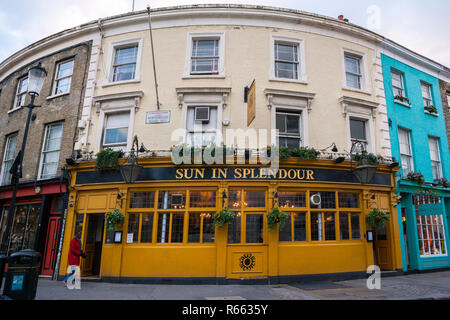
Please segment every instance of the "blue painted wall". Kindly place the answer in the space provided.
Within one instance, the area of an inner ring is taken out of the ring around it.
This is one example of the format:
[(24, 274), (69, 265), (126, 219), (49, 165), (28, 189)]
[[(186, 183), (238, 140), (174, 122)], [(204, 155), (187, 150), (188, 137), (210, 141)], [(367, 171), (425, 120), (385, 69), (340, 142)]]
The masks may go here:
[[(433, 177), (428, 136), (433, 136), (439, 138), (439, 145), (443, 176), (450, 180), (450, 154), (448, 146), (444, 116), (439, 87), (439, 79), (387, 56), (382, 54), (382, 66), (386, 100), (392, 152), (392, 156), (401, 162), (398, 134), (398, 126), (410, 130), (411, 143), (414, 167), (414, 171), (422, 173), (427, 182), (433, 182)], [(404, 196), (398, 210), (400, 233), (400, 239), (402, 252), (403, 270), (407, 270), (406, 246), (402, 228), (403, 223), (401, 209), (403, 205), (406, 214), (407, 244), (410, 268), (419, 270), (444, 267), (450, 266), (450, 259), (447, 253), (447, 257), (420, 258), (417, 236), (416, 217), (412, 199), (413, 194), (418, 192), (417, 186), (404, 180), (399, 180), (397, 187), (397, 194)], [(406, 97), (410, 99), (410, 107), (394, 102), (394, 96), (392, 88), (392, 69), (402, 72)], [(425, 113), (421, 87), (421, 82), (425, 82), (431, 85), (433, 104), (439, 112), (438, 117)], [(450, 193), (433, 187), (433, 191), (443, 197), (444, 224), (447, 240), (447, 251), (449, 247), (449, 236), (447, 218), (449, 213), (448, 208)], [(402, 170), (398, 172), (403, 176)]]

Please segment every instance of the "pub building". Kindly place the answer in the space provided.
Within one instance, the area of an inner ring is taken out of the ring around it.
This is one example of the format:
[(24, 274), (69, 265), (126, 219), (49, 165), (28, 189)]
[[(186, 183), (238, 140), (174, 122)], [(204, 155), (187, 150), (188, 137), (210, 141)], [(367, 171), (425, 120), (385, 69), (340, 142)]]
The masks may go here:
[[(276, 171), (260, 164), (186, 165), (173, 165), (170, 157), (147, 157), (138, 159), (142, 168), (135, 182), (127, 184), (119, 169), (99, 171), (95, 169), (95, 161), (82, 161), (71, 167), (72, 176), (62, 256), (67, 256), (70, 240), (76, 231), (82, 231), (82, 245), (87, 257), (81, 261), (81, 276), (95, 276), (107, 281), (142, 283), (159, 283), (163, 281), (178, 283), (233, 283), (239, 280), (258, 280), (264, 283), (277, 283), (301, 277), (332, 276), (338, 278), (362, 276), (374, 262), (374, 242), (367, 238), (366, 215), (375, 207), (392, 215), (376, 243), (376, 261), (382, 270), (398, 270), (402, 268), (394, 184), (395, 165), (381, 164), (369, 184), (361, 184), (354, 173), (355, 163), (322, 159), (301, 162), (294, 158), (280, 162), (280, 169)], [(281, 231), (277, 225), (271, 230), (267, 223), (267, 215), (275, 205), (290, 216)], [(124, 223), (113, 230), (106, 228), (105, 213), (119, 209), (125, 216)], [(236, 214), (235, 219), (221, 227), (213, 227), (213, 217), (226, 206)], [(62, 258), (59, 277), (63, 278), (68, 262)], [(118, 159), (122, 167), (126, 159)]]

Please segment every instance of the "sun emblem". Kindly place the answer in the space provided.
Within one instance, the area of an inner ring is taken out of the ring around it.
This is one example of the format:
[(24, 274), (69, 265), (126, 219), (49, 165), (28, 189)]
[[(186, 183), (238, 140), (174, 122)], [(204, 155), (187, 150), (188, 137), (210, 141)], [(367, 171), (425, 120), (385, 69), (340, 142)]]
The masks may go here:
[(250, 253), (246, 254), (244, 254), (240, 259), (240, 266), (242, 270), (247, 271), (248, 271), (254, 268), (256, 258)]

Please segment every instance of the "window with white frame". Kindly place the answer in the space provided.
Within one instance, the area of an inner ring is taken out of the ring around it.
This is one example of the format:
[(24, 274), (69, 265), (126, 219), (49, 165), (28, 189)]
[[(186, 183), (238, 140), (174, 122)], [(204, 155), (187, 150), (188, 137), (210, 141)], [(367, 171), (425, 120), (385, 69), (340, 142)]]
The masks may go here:
[(193, 39), (192, 42), (191, 65), (191, 74), (210, 75), (217, 75), (219, 71), (219, 39)]
[(9, 185), (11, 176), (9, 172), (15, 159), (14, 156), (17, 144), (18, 133), (17, 135), (17, 133), (6, 136), (6, 140), (5, 149), (3, 159), (1, 171), (1, 178), (0, 185)]
[(71, 82), (72, 78), (74, 64), (74, 60), (70, 60), (68, 61), (64, 61), (57, 64), (56, 70), (53, 90), (52, 94), (57, 95), (67, 93), (70, 91)]
[(344, 54), (345, 63), (346, 83), (347, 87), (357, 89), (362, 89), (362, 64), (361, 66), (362, 57), (348, 53)]
[(299, 48), (299, 43), (292, 43), (281, 41), (275, 41), (274, 46), (274, 57), (275, 77), (278, 78), (291, 79), (298, 80), (300, 71)]
[(11, 109), (11, 110), (21, 108), (25, 103), (26, 96), (28, 88), (28, 77), (24, 77), (24, 78), (19, 79), (18, 84), (16, 91), (16, 95), (15, 99), (14, 104)]
[(187, 109), (187, 122), (186, 126), (187, 132), (186, 143), (190, 145), (197, 146), (207, 146), (211, 144), (216, 142), (217, 126), (217, 106), (189, 106)]
[(42, 150), (40, 166), (39, 173), (39, 179), (49, 179), (55, 177), (57, 173), (58, 167), (61, 148), (61, 144), (63, 135), (63, 122), (56, 122), (58, 123), (47, 124), (45, 130), (45, 138)]
[[(368, 147), (369, 141), (367, 135), (367, 120), (360, 119), (356, 118), (351, 118), (349, 119), (350, 127), (350, 134), (351, 142), (352, 146), (358, 141), (362, 143), (364, 146), (366, 151), (368, 151)], [(354, 151), (357, 152), (361, 152), (364, 150), (360, 150), (360, 146), (359, 145), (355, 147)]]
[(392, 85), (394, 98), (399, 97), (406, 97), (405, 92), (404, 86), (403, 73), (394, 69), (391, 70), (392, 81)]
[(422, 97), (423, 96), (424, 107), (429, 107), (427, 106), (433, 105), (431, 90), (431, 85), (423, 82), (421, 84)]
[(111, 82), (126, 81), (135, 79), (138, 55), (138, 44), (133, 44), (131, 45), (123, 46), (114, 48), (114, 57), (112, 69), (113, 76)]
[(399, 145), (400, 149), (401, 161), (403, 173), (405, 176), (409, 173), (414, 171), (413, 159), (412, 148), (411, 144), (410, 131), (402, 128), (398, 128)]
[(302, 145), (301, 128), (301, 112), (293, 112), (281, 110), (276, 110), (276, 128), (278, 131), (278, 147), (288, 147), (292, 149), (298, 148)]
[(450, 107), (450, 92), (446, 92), (447, 101), (447, 105), (449, 109)]
[(432, 170), (433, 174), (433, 180), (438, 180), (442, 178), (442, 169), (440, 157), (439, 146), (439, 138), (428, 136), (430, 152)]
[(120, 149), (124, 150), (127, 145), (129, 125), (130, 112), (123, 112), (117, 113), (105, 114), (105, 121), (103, 137), (102, 149), (107, 148)]
[(418, 238), (419, 250), (421, 257), (425, 257), (442, 256), (447, 255), (447, 249), (444, 223), (442, 214), (434, 215), (421, 215), (421, 205), (437, 204), (441, 204), (441, 201), (439, 197), (435, 197), (423, 195), (414, 195), (413, 199), (413, 203), (415, 207), (416, 215), (416, 222), (418, 234)]

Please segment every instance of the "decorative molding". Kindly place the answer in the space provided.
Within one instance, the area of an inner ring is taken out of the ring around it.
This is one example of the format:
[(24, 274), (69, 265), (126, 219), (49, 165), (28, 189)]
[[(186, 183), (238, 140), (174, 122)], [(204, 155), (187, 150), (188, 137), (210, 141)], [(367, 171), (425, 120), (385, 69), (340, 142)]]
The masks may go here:
[(231, 88), (227, 87), (203, 87), (199, 88), (195, 87), (185, 87), (181, 88), (176, 88), (178, 103), (179, 108), (182, 109), (184, 102), (186, 94), (195, 95), (215, 95), (220, 96), (220, 101), (224, 109), (226, 108), (229, 94), (231, 92)]
[(376, 118), (376, 114), (379, 104), (379, 103), (374, 102), (357, 98), (350, 97), (346, 96), (342, 96), (339, 100), (342, 106), (342, 111), (344, 119), (349, 111), (357, 113), (358, 113), (362, 112), (359, 110), (355, 110), (356, 108), (366, 110), (366, 112), (370, 114), (373, 118)]
[(268, 102), (267, 106), (269, 110), (272, 109), (273, 105), (284, 105), (298, 107), (306, 107), (309, 113), (312, 109), (312, 102), (315, 96), (315, 93), (307, 93), (303, 92), (293, 91), (274, 89), (265, 89), (264, 92), (267, 98)]
[(93, 102), (96, 108), (96, 113), (100, 113), (102, 106), (105, 102), (122, 102), (123, 100), (127, 100), (132, 101), (135, 112), (137, 112), (139, 108), (139, 103), (144, 94), (143, 91), (135, 91), (131, 92), (126, 92), (97, 96), (93, 98)]

